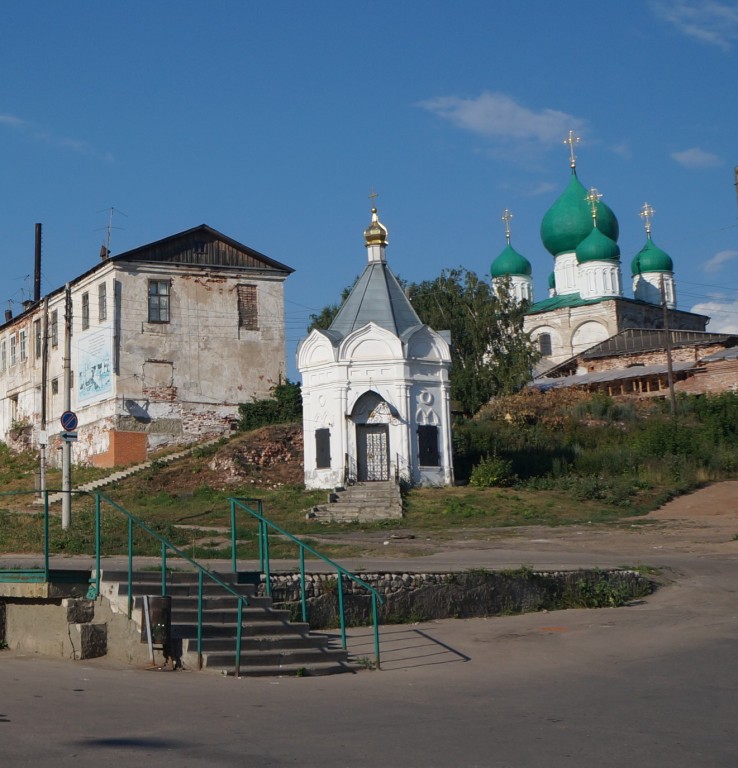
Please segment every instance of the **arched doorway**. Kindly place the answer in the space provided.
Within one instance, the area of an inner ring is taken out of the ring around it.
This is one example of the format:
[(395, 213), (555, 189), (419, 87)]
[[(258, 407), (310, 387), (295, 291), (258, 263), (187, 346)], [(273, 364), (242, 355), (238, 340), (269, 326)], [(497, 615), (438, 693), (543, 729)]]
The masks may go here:
[(395, 409), (374, 391), (368, 391), (357, 400), (352, 411), (351, 418), (355, 425), (356, 443), (356, 479), (361, 482), (385, 481), (390, 479), (390, 450), (389, 425), (397, 416)]

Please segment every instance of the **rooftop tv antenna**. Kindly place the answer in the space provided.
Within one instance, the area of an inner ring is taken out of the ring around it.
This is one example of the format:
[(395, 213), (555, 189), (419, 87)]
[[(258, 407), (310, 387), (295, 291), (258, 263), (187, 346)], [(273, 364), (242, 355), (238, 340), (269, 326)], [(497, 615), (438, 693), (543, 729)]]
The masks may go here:
[(116, 213), (125, 217), (127, 215), (120, 210), (112, 207), (98, 211), (98, 213), (107, 212), (109, 213), (107, 226), (103, 228), (106, 232), (106, 237), (105, 241), (101, 247), (100, 253), (101, 261), (106, 259), (110, 256), (111, 234), (113, 229), (123, 229), (120, 227), (113, 227), (113, 218)]

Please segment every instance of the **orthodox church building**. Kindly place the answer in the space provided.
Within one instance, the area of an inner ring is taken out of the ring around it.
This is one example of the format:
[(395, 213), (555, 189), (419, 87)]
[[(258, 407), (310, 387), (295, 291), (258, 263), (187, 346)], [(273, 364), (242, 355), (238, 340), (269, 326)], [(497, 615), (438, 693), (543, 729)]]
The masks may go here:
[(364, 270), (327, 330), (314, 329), (297, 347), (297, 366), (302, 378), (305, 483), (308, 488), (334, 488), (356, 481), (402, 480), (412, 485), (447, 485), (453, 482), (451, 440), (449, 371), (451, 364), (449, 339), (421, 322), (386, 261), (387, 231), (373, 207), (370, 225), (364, 232), (368, 260)]
[(670, 330), (678, 331), (705, 331), (709, 317), (677, 309), (673, 263), (671, 258), (652, 241), (650, 220), (654, 210), (646, 203), (640, 213), (646, 224), (646, 242), (630, 263), (633, 298), (624, 296), (618, 222), (612, 210), (604, 203), (596, 189), (587, 190), (578, 178), (573, 147), (577, 140), (571, 131), (568, 140), (571, 156), (571, 176), (567, 187), (543, 217), (540, 231), (543, 245), (553, 257), (553, 270), (549, 277), (549, 296), (545, 299), (534, 303), (531, 263), (513, 248), (510, 241), (509, 212), (505, 211), (507, 246), (491, 265), (491, 277), (495, 286), (508, 281), (517, 299), (532, 302), (524, 320), (524, 329), (538, 345), (544, 369), (562, 362), (626, 329), (655, 329), (664, 327), (664, 303)]

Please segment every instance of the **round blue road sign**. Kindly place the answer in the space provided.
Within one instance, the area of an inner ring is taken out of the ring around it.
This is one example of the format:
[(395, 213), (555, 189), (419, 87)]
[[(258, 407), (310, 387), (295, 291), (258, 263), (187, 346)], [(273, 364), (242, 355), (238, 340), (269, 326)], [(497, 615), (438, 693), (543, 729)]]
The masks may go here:
[(77, 429), (78, 423), (78, 418), (76, 414), (72, 411), (65, 411), (61, 416), (60, 420), (62, 428), (66, 431), (73, 431)]

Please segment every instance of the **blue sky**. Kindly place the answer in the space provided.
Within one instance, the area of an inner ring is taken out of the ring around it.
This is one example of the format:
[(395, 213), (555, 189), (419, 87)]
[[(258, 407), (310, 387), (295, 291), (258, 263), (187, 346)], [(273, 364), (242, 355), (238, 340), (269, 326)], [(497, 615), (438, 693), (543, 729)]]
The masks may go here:
[(546, 2), (339, 1), (87, 2), (30, 1), (5, 4), (0, 42), (0, 265), (3, 277), (0, 300), (19, 302), (32, 292), (34, 222), (44, 223), (44, 294), (96, 264), (110, 207), (115, 207), (111, 245), (113, 255), (204, 223), (296, 269), (286, 284), (287, 363), (294, 379), (294, 351), (312, 312), (335, 300), (365, 265), (362, 231), (370, 219), (369, 193), (374, 187), (381, 220), (389, 229), (388, 259), (395, 273), (412, 282), (428, 279), (459, 265), (483, 275), (505, 244), (502, 210), (512, 210), (512, 243), (533, 265), (537, 300), (544, 298), (552, 260), (540, 242), (540, 220), (569, 180), (568, 148), (562, 143), (570, 128), (579, 134), (578, 173), (585, 187), (596, 186), (618, 218), (626, 295), (630, 295), (630, 260), (646, 240), (639, 212), (645, 201), (654, 207), (653, 240), (674, 258), (679, 308), (713, 315), (709, 330), (738, 332), (738, 210), (733, 170), (738, 163), (738, 100), (735, 96), (738, 43), (738, 3), (719, 0), (658, 0), (622, 3)]

